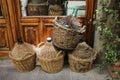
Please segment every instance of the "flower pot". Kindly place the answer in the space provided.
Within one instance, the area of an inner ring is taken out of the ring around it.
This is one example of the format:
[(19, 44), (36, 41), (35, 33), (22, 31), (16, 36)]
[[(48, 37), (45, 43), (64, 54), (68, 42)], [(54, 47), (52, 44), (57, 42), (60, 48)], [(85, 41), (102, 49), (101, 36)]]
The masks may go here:
[(120, 72), (120, 67), (113, 66), (109, 66), (111, 67), (108, 67), (108, 71), (110, 75), (112, 78), (113, 79), (120, 80), (120, 75), (117, 73)]

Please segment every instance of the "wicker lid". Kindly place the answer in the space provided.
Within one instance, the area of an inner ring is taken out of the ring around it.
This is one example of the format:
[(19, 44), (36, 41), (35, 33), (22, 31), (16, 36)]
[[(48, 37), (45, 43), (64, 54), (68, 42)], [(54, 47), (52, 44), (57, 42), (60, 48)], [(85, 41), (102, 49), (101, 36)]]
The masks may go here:
[(46, 42), (45, 45), (43, 45), (42, 49), (41, 47), (40, 55), (39, 56), (50, 59), (53, 58), (57, 57), (58, 51), (59, 50), (56, 50), (52, 43), (53, 42)]
[(34, 54), (35, 53), (33, 49), (33, 46), (30, 44), (25, 42), (21, 44), (17, 43), (15, 43), (14, 47), (11, 52), (10, 54), (13, 58), (18, 59), (22, 59)]
[(75, 57), (85, 59), (87, 59), (91, 57), (95, 54), (95, 52), (90, 46), (85, 43), (87, 42), (82, 42), (81, 44), (80, 42), (72, 53)]

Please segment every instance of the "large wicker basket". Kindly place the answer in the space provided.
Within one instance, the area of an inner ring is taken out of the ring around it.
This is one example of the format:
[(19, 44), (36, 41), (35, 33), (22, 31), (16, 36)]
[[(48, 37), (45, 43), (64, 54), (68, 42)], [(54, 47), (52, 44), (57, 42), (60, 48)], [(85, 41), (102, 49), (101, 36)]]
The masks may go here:
[(63, 69), (64, 61), (64, 55), (62, 55), (56, 58), (50, 59), (46, 59), (39, 56), (38, 58), (41, 66), (44, 71), (50, 73), (55, 73), (61, 71)]
[(80, 41), (83, 36), (81, 33), (76, 31), (72, 29), (70, 29), (58, 24), (57, 22), (54, 22), (53, 35), (52, 34), (53, 43), (56, 47), (67, 50), (71, 50), (75, 48)]
[(11, 54), (10, 52), (9, 56), (12, 60), (18, 71), (22, 72), (26, 72), (30, 71), (34, 69), (36, 65), (36, 54), (34, 52), (34, 54), (27, 57), (23, 59), (18, 60), (20, 59), (15, 59)]
[[(63, 67), (63, 64), (64, 64), (64, 54), (63, 54), (63, 51), (59, 51), (58, 53), (56, 53), (57, 54), (57, 57), (54, 58), (45, 58), (45, 57), (38, 55), (38, 60), (39, 60), (41, 68), (46, 72), (48, 72), (48, 73), (55, 73), (61, 71)], [(52, 55), (52, 53), (54, 53), (54, 51), (52, 50), (52, 48), (50, 48), (50, 47), (53, 47), (53, 46), (49, 46), (49, 49), (45, 48), (44, 49), (42, 48), (41, 53), (40, 54), (42, 54), (42, 51), (44, 53), (44, 50), (45, 52), (48, 52), (46, 54), (49, 55), (49, 56)], [(53, 52), (51, 53), (51, 52)], [(45, 50), (46, 50), (46, 51)]]
[[(71, 54), (68, 54), (68, 57), (69, 57), (69, 65), (71, 70), (75, 71), (75, 72), (85, 72), (88, 71), (89, 69), (91, 69), (93, 62), (96, 59), (97, 52), (95, 50), (91, 48), (92, 49), (92, 54), (89, 57), (85, 58), (88, 54), (86, 53), (86, 51), (82, 52), (82, 54), (80, 56), (82, 56), (82, 57), (75, 56), (76, 54), (71, 53)], [(78, 54), (81, 54), (79, 53), (80, 51), (78, 51)], [(76, 51), (73, 51), (73, 52), (76, 52)], [(84, 54), (84, 55), (83, 55)]]
[(25, 43), (21, 42), (23, 43), (18, 42), (16, 43), (15, 43), (14, 47), (10, 53), (9, 54), (10, 59), (12, 60), (14, 64), (18, 71), (22, 72), (26, 72), (30, 71), (34, 69), (36, 64), (36, 54), (34, 50), (33, 51), (33, 46), (31, 44), (24, 42)]
[(71, 70), (77, 72), (85, 72), (91, 69), (93, 62), (94, 59), (96, 59), (96, 54), (92, 57), (88, 59), (79, 59), (74, 56), (71, 54), (67, 55), (69, 56), (69, 65)]

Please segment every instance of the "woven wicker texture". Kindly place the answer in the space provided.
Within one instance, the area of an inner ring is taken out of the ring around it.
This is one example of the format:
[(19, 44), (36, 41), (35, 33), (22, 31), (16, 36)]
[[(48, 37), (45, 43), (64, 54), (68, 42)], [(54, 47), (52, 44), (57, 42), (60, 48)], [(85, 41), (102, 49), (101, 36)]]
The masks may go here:
[(68, 16), (60, 20), (55, 19), (54, 23), (53, 34), (52, 38), (53, 40), (53, 44), (59, 48), (64, 49), (74, 49), (76, 47), (83, 35), (82, 36), (81, 32), (85, 31), (82, 27), (82, 26), (74, 17), (70, 15), (71, 16)]
[(47, 72), (50, 73), (55, 73), (61, 71), (63, 67), (64, 61), (64, 55), (62, 51), (57, 51), (54, 47), (52, 43), (53, 42), (46, 42), (44, 46), (43, 44), (44, 48), (43, 46), (40, 52), (40, 55), (38, 55), (38, 58), (42, 69)]
[(69, 59), (70, 69), (76, 72), (85, 72), (89, 70), (90, 68), (91, 70), (92, 64), (94, 59), (96, 59), (97, 52), (94, 50), (89, 46), (85, 43), (80, 43), (72, 53), (68, 55), (69, 57)]
[(22, 44), (15, 43), (14, 47), (11, 52), (11, 57), (13, 57), (13, 58), (21, 60), (29, 56), (30, 55), (34, 55), (34, 53), (33, 46), (30, 44), (25, 42)]
[(95, 53), (93, 49), (88, 45), (87, 46), (86, 42), (81, 42), (83, 43), (79, 43), (73, 52), (71, 52), (73, 56), (77, 57), (75, 58), (87, 59), (94, 55)]
[(38, 4), (33, 3), (29, 3), (27, 7), (28, 16), (37, 16), (44, 15), (48, 15), (48, 2), (43, 2), (45, 3), (36, 3)]
[(46, 2), (48, 0), (29, 0), (29, 3), (38, 4)]
[(63, 10), (61, 6), (62, 5), (51, 5), (49, 6), (49, 10), (48, 14), (52, 16), (59, 16), (63, 14)]
[(36, 65), (36, 54), (34, 54), (30, 56), (25, 59), (19, 60), (13, 59), (15, 58), (10, 57), (12, 60), (15, 66), (19, 72), (26, 72), (30, 71), (34, 69)]
[(10, 52), (9, 56), (15, 65), (18, 71), (23, 72), (31, 71), (32, 70), (35, 68), (36, 59), (36, 55), (32, 47), (32, 45), (24, 42), (25, 43), (21, 44), (16, 43), (12, 51)]

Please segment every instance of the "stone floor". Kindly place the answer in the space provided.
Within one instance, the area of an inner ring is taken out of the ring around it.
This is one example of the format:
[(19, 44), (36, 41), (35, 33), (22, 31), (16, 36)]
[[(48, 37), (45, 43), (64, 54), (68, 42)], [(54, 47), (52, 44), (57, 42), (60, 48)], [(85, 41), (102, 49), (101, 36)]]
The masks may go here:
[(38, 65), (33, 71), (24, 73), (18, 72), (14, 66), (11, 60), (0, 60), (0, 80), (112, 80), (109, 75), (107, 71), (105, 69), (104, 72), (100, 74), (99, 72), (98, 74), (97, 68), (93, 68), (93, 69), (85, 73), (77, 73), (70, 70), (68, 65), (65, 65), (62, 71), (59, 72), (54, 74), (50, 74), (45, 72), (41, 70), (40, 66)]

